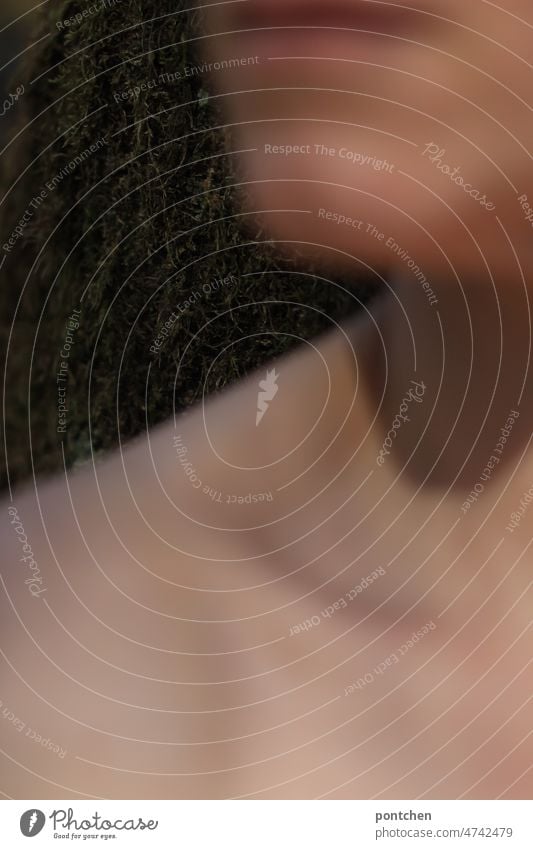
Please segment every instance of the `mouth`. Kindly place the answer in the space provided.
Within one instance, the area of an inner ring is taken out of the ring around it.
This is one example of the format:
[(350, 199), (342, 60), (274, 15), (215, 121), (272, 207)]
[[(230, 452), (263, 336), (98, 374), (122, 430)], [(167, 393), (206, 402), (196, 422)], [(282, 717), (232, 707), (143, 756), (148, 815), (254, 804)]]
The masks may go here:
[(322, 29), (326, 32), (334, 30), (353, 30), (352, 37), (360, 35), (403, 35), (415, 32), (423, 21), (427, 22), (427, 17), (419, 12), (401, 7), (393, 3), (381, 3), (374, 0), (247, 0), (235, 4), (231, 13), (231, 24), (238, 30), (280, 30), (293, 28), (296, 38), (300, 29), (305, 35), (305, 30)]

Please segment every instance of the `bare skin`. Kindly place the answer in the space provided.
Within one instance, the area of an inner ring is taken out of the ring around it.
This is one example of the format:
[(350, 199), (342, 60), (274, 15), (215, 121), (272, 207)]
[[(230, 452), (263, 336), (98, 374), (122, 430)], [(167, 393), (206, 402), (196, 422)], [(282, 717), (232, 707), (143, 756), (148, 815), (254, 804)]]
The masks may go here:
[[(522, 464), (504, 497), (496, 480), (470, 514), (461, 514), (465, 490), (424, 487), (401, 472), (399, 452), (375, 465), (385, 430), (372, 424), (378, 411), (379, 386), (372, 383), (377, 335), (367, 317), (278, 362), (279, 391), (260, 427), (255, 427), (258, 375), (174, 423), (167, 424), (96, 468), (38, 486), (39, 507), (32, 487), (13, 499), (40, 568), (46, 593), (32, 599), (19, 568), (7, 571), (1, 616), (7, 630), (3, 667), (10, 712), (68, 752), (60, 759), (5, 721), (2, 726), (6, 795), (182, 798), (217, 797), (448, 798), (527, 798), (531, 791), (530, 709), (530, 580), (523, 554), (530, 537), (525, 523), (511, 535), (504, 531), (508, 518), (533, 476), (530, 460)], [(1, 538), (9, 562), (16, 564), (20, 546), (13, 528), (4, 522)], [(227, 495), (272, 492), (273, 501), (246, 505), (226, 504)], [(203, 488), (193, 489), (175, 446), (185, 446)], [(350, 592), (377, 569), (380, 576), (362, 591)], [(417, 409), (429, 408), (430, 378), (417, 373), (429, 393)], [(386, 307), (373, 311), (381, 329), (386, 330)], [(260, 471), (235, 471), (229, 464), (264, 466)], [(414, 644), (408, 639), (434, 622)]]
[[(262, 61), (219, 74), (214, 84), (222, 95), (247, 188), (247, 208), (257, 213), (268, 236), (319, 257), (333, 270), (386, 270), (382, 297), (353, 320), (274, 364), (278, 390), (255, 425), (262, 372), (97, 465), (15, 493), (0, 529), (7, 565), (1, 602), (6, 715), (0, 727), (8, 797), (228, 798), (531, 798), (531, 494), (533, 482), (530, 297), (533, 268), (533, 240), (522, 197), (533, 198), (529, 144), (533, 128), (531, 97), (531, 12), (529, 0), (513, 0), (504, 9), (483, 0), (411, 0), (409, 18), (386, 17), (398, 3), (348, 3), (349, 37), (326, 26), (324, 7), (313, 6), (317, 28), (296, 35), (294, 8), (282, 41), (268, 34), (272, 9), (283, 16), (290, 3), (253, 1), (208, 6), (205, 49), (213, 59), (262, 55)], [(437, 304), (387, 243), (389, 237), (425, 272)], [(351, 164), (341, 150), (394, 164), (393, 172)], [(356, 17), (373, 7), (382, 16), (365, 25), (375, 34), (354, 36)], [(360, 229), (320, 215), (321, 209), (363, 222)], [(308, 147), (310, 154), (271, 154), (282, 145)], [(19, 561), (24, 543), (30, 547), (39, 571)], [(451, 179), (457, 167), (475, 196)], [(36, 733), (61, 749), (56, 753), (35, 739)], [(431, 143), (446, 152), (429, 158)], [(315, 153), (315, 143), (335, 153)]]

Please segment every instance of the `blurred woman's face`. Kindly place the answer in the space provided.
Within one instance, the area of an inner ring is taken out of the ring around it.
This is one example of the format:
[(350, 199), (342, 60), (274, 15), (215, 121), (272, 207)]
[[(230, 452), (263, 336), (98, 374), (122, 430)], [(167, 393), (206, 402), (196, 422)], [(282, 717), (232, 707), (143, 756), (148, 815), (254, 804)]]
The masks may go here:
[(406, 254), (427, 274), (449, 276), (477, 273), (518, 281), (533, 263), (533, 163), (530, 152), (533, 135), (533, 6), (531, 0), (239, 0), (205, 8), (207, 59), (215, 65), (212, 78), (233, 128), (233, 150), (240, 150), (242, 181), (250, 182), (246, 202), (250, 210), (258, 212), (271, 238), (321, 245), (320, 251), (341, 262), (345, 253), (379, 270), (406, 270)]

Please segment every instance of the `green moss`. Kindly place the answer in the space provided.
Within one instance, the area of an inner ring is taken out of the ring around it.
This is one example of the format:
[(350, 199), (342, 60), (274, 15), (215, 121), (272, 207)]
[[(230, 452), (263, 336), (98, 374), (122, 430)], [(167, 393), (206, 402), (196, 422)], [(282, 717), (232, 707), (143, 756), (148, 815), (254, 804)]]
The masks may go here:
[[(125, 1), (60, 31), (55, 24), (83, 10), (87, 4), (65, 0), (45, 5), (37, 34), (53, 33), (32, 50), (22, 75), (27, 90), (18, 108), (19, 136), (2, 159), (4, 192), (17, 180), (3, 206), (3, 244), (42, 188), (47, 195), (4, 262), (2, 292), (2, 336), (8, 353), (6, 369), (6, 437), (9, 478), (12, 483), (35, 471), (48, 472), (72, 464), (109, 449), (181, 409), (222, 388), (265, 361), (288, 350), (298, 338), (310, 338), (355, 307), (349, 288), (325, 284), (312, 269), (277, 255), (261, 234), (243, 231), (223, 132), (216, 129), (223, 122), (201, 76), (163, 82), (150, 90), (117, 103), (113, 94), (201, 62), (195, 54), (196, 16), (179, 12), (190, 4), (157, 0), (157, 19), (149, 22), (156, 4)], [(73, 332), (66, 384), (56, 382), (68, 319), (74, 308), (81, 310), (80, 327)], [(58, 384), (65, 387), (68, 410), (66, 433), (57, 433)], [(157, 356), (149, 349), (178, 304), (183, 306)], [(233, 284), (213, 287), (213, 280), (235, 276)], [(76, 158), (97, 143), (99, 149), (76, 164)], [(56, 177), (53, 191), (45, 188)]]

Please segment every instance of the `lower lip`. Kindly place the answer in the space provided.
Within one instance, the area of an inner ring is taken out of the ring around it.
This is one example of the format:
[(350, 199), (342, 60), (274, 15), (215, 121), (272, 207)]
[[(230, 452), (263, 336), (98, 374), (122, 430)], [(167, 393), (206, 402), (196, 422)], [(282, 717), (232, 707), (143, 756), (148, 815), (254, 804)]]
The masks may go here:
[(235, 49), (239, 51), (239, 55), (256, 55), (262, 58), (305, 57), (331, 58), (335, 60), (386, 57), (406, 44), (400, 32), (372, 32), (368, 30), (352, 28), (296, 27), (282, 27), (278, 28), (266, 28), (235, 32), (234, 36), (237, 44)]

